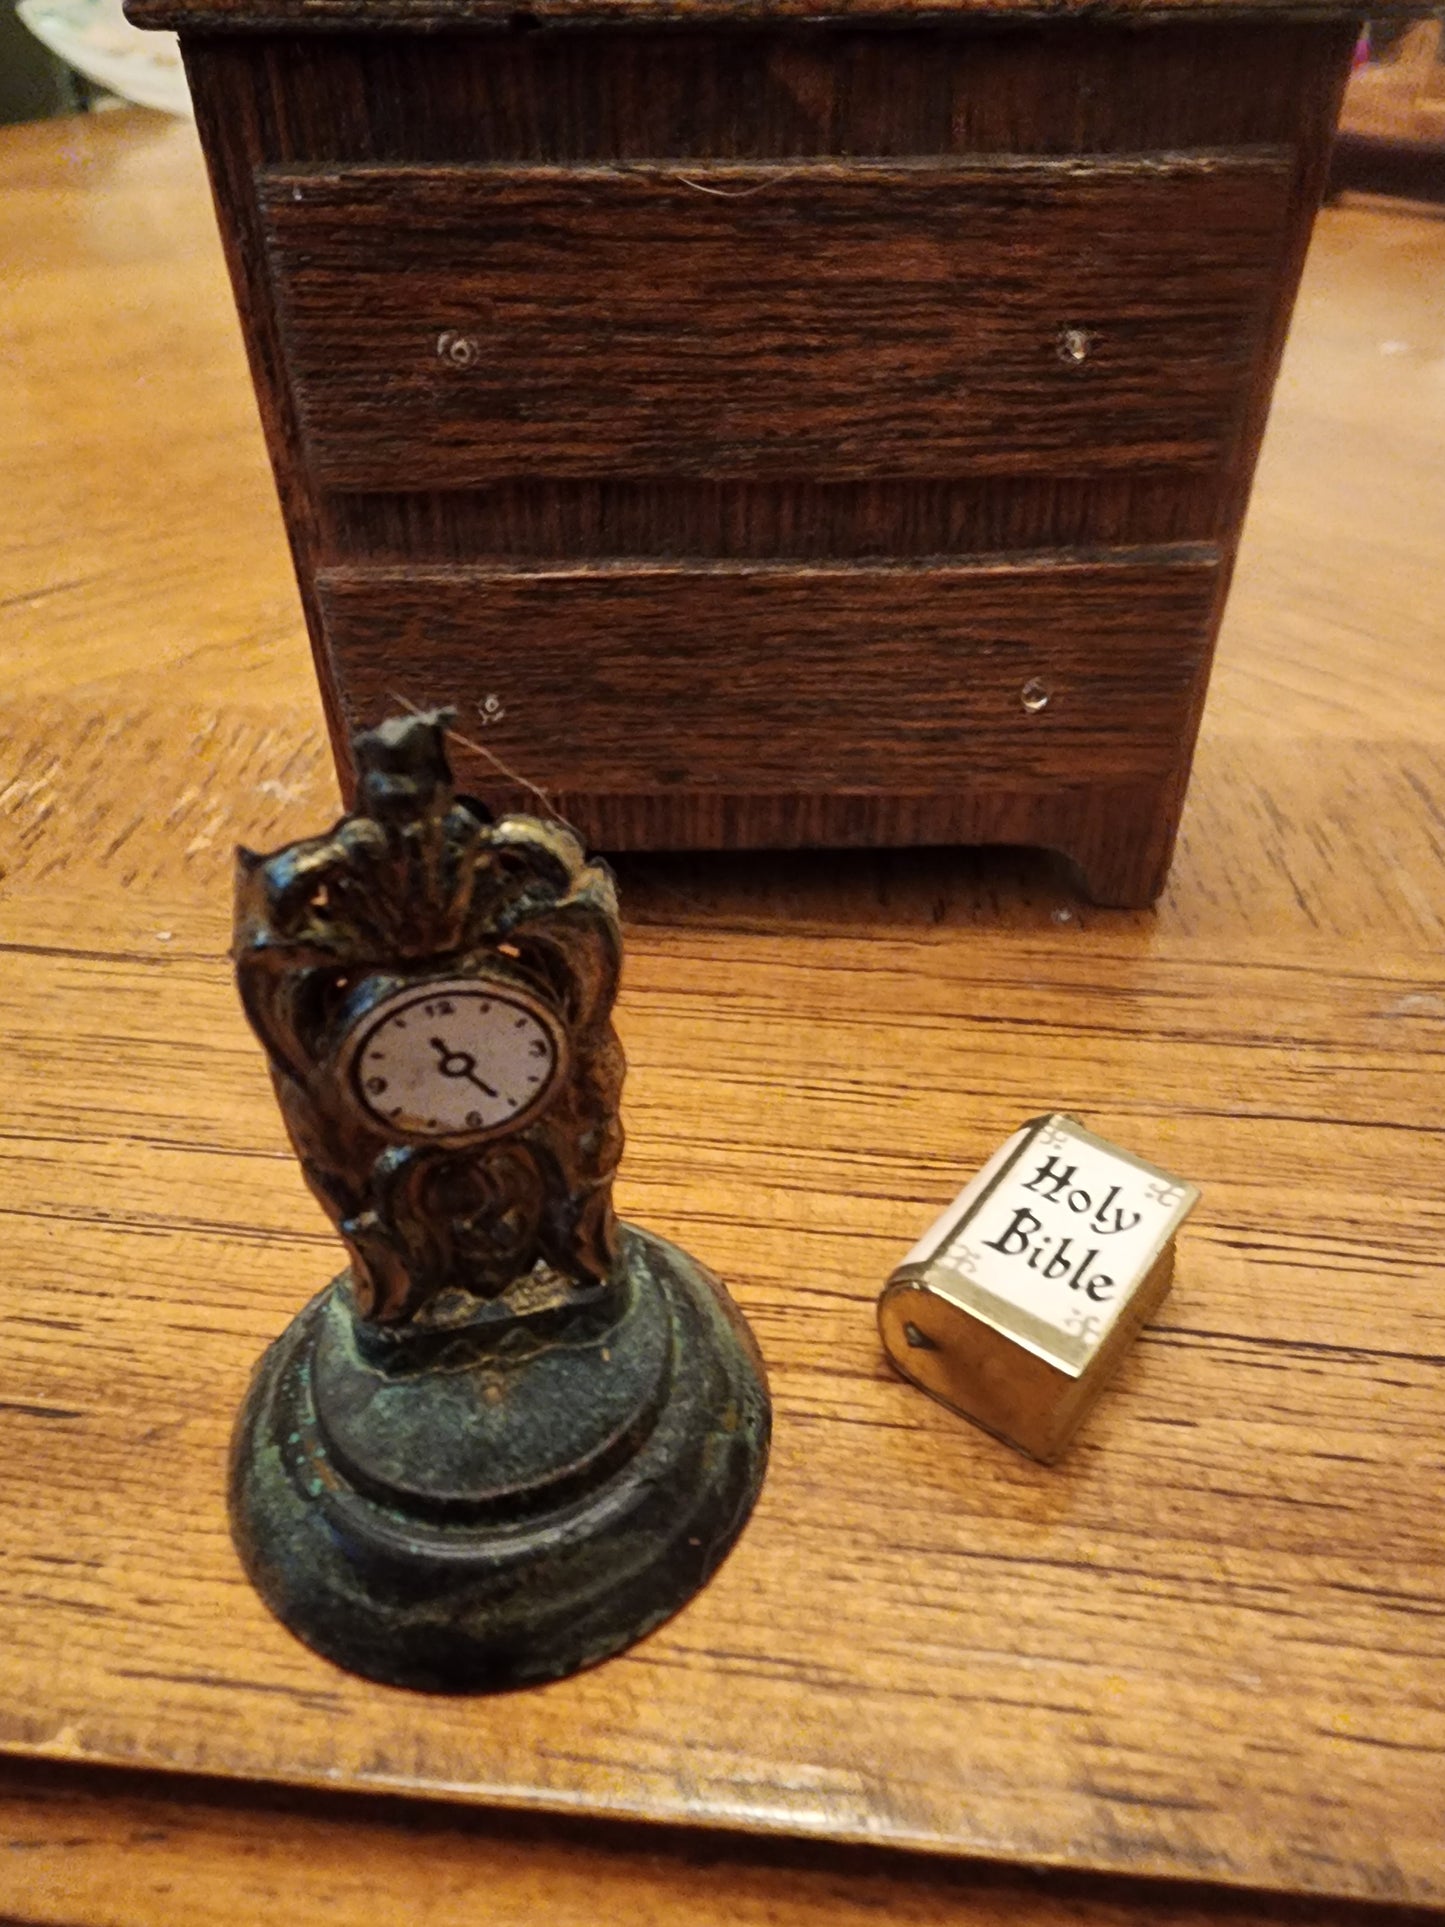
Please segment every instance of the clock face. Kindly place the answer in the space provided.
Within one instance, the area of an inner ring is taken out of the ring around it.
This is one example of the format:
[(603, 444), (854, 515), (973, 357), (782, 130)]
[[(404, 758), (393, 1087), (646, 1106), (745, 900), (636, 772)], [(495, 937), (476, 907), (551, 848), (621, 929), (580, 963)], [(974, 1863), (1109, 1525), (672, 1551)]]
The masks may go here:
[(564, 1040), (552, 1015), (520, 990), (475, 979), (436, 982), (393, 995), (367, 1013), (346, 1045), (344, 1073), (360, 1106), (385, 1130), (412, 1137), (459, 1138), (484, 1137), (521, 1124), (543, 1107), (555, 1090), (563, 1070)]

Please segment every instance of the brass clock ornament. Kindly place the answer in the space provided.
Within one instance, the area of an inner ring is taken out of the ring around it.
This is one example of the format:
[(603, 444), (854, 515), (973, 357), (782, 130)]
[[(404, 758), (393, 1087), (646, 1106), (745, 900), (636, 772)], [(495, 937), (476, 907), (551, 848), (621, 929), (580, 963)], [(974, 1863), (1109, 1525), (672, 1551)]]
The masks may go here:
[(307, 1643), (349, 1669), (387, 1682), (440, 1691), (494, 1690), (559, 1677), (618, 1651), (676, 1610), (711, 1576), (747, 1520), (766, 1469), (770, 1415), (761, 1359), (723, 1286), (677, 1247), (615, 1218), (610, 1192), (623, 1141), (617, 1110), (624, 1064), (611, 1019), (622, 955), (613, 880), (564, 827), (521, 815), (498, 819), (452, 791), (441, 716), (399, 719), (356, 738), (357, 807), (329, 833), (264, 856), (238, 851), (234, 958), (243, 1008), (267, 1052), (283, 1117), (307, 1182), (338, 1230), (351, 1262), (264, 1354), (236, 1425), (230, 1482), (234, 1537), (251, 1578), (273, 1611)]

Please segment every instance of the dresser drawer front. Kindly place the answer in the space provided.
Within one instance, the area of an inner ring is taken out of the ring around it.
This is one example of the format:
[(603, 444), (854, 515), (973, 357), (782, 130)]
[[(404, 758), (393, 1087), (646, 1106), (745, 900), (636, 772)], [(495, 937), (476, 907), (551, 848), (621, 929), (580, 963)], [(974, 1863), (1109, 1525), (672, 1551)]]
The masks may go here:
[(1208, 555), (1166, 562), (909, 568), (660, 567), (541, 571), (344, 569), (323, 573), (317, 584), (328, 646), (352, 725), (373, 723), (404, 700), (420, 706), (455, 705), (461, 734), (482, 739), (509, 768), (547, 791), (640, 794), (702, 788), (747, 794), (864, 791), (949, 792), (998, 784), (1016, 790), (1160, 776), (1179, 765), (1205, 672), (1218, 566)]
[(458, 488), (512, 476), (867, 477), (1091, 472), (1134, 465), (1211, 467), (1229, 455), (1270, 304), (1290, 179), (1285, 157), (1272, 150), (1256, 157), (997, 161), (986, 164), (552, 167), (362, 166), (263, 170), (259, 193), (287, 357), (314, 477), (336, 490)]

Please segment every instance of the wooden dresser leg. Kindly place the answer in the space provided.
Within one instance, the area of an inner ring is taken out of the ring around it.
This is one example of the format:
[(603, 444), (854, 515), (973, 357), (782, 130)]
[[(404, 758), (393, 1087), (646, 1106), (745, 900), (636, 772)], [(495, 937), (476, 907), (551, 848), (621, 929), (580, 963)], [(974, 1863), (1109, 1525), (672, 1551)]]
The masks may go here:
[(1183, 784), (1173, 777), (1159, 783), (1099, 793), (1081, 799), (1076, 818), (1063, 824), (1049, 843), (1068, 857), (1076, 869), (1085, 896), (1102, 907), (1148, 908), (1159, 898), (1167, 880), (1176, 841), (1183, 798)]

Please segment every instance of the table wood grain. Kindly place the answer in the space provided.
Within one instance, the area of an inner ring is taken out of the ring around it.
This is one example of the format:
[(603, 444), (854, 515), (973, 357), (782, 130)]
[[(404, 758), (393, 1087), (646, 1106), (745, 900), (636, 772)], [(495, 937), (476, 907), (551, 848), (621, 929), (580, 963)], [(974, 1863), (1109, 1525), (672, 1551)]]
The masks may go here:
[[(361, 1920), (394, 1905), (443, 1922), (494, 1896), (493, 1919), (1112, 1921), (1354, 1917), (1360, 1906), (1445, 1908), (1445, 1173), (1440, 1120), (1445, 1013), (1445, 666), (1440, 653), (1443, 225), (1409, 212), (1348, 204), (1322, 217), (1269, 434), (1170, 888), (1156, 914), (1092, 910), (1049, 859), (992, 851), (625, 859), (620, 868), (630, 950), (619, 1020), (630, 1061), (621, 1208), (719, 1270), (755, 1324), (777, 1395), (776, 1456), (758, 1513), (713, 1586), (632, 1653), (576, 1680), (494, 1701), (424, 1700), (340, 1675), (273, 1624), (242, 1578), (225, 1526), (224, 1442), (254, 1358), (339, 1259), (294, 1167), (225, 966), (230, 851), (318, 828), (337, 805), (316, 694), (191, 130), (136, 112), (5, 132), (0, 158), (0, 329), (13, 379), (0, 553), (0, 1307), (0, 1509), (0, 1912), (42, 1921)], [(889, 1376), (873, 1330), (872, 1301), (893, 1262), (993, 1145), (1024, 1118), (1055, 1106), (1203, 1185), (1173, 1293), (1061, 1467), (1034, 1467)]]

